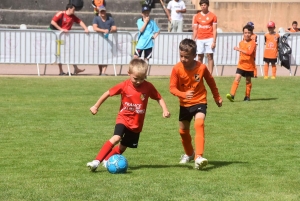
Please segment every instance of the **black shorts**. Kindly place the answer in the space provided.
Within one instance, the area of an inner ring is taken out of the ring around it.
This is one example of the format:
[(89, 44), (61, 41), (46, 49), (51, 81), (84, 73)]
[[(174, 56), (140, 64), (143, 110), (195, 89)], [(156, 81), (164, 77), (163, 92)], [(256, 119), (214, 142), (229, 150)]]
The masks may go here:
[(127, 147), (133, 148), (137, 148), (139, 139), (140, 133), (135, 133), (127, 128), (125, 125), (121, 124), (116, 124), (115, 126), (114, 135), (116, 135), (121, 136), (121, 140), (120, 144)]
[(135, 50), (135, 54), (133, 55), (138, 55), (136, 56), (141, 57), (144, 50), (144, 58), (148, 58), (146, 59), (152, 58), (152, 48), (148, 48), (150, 49), (137, 49)]
[(195, 115), (199, 112), (200, 112), (206, 115), (207, 105), (208, 104), (196, 104), (198, 105), (189, 106), (191, 107), (186, 107), (180, 106), (179, 117), (179, 121), (183, 121), (185, 120), (190, 122)]
[(237, 74), (239, 74), (243, 76), (244, 77), (254, 77), (254, 71), (246, 71), (239, 68), (237, 68), (236, 73)]
[(277, 58), (274, 59), (264, 58), (263, 61), (269, 64), (269, 63), (273, 64), (277, 63)]

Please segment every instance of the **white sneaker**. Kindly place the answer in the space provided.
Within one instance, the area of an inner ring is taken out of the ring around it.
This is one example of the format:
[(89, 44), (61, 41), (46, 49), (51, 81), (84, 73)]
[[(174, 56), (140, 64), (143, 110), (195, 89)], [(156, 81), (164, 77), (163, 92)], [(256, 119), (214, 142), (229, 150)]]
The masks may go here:
[(107, 160), (103, 160), (102, 162), (102, 166), (105, 168), (107, 168)]
[(92, 172), (96, 171), (97, 168), (100, 163), (98, 160), (93, 160), (92, 162), (88, 162), (87, 164), (87, 168), (88, 166)]
[(188, 163), (189, 162), (194, 159), (194, 152), (192, 156), (185, 155), (187, 154), (182, 155), (180, 159), (181, 159), (179, 163), (182, 164)]
[(207, 165), (208, 164), (208, 160), (200, 156), (195, 160), (195, 168), (197, 169), (201, 169)]

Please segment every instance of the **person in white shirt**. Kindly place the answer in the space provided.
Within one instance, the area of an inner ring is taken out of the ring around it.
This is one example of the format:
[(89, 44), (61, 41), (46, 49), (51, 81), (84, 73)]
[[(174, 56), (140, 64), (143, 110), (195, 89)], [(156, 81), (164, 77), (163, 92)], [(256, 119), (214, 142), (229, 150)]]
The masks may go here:
[[(171, 27), (170, 32), (182, 32), (183, 30), (183, 17), (182, 13), (184, 13), (186, 12), (186, 8), (185, 4), (183, 0), (173, 0), (169, 2), (167, 7), (169, 20), (171, 23)], [(171, 12), (171, 16), (170, 14)]]

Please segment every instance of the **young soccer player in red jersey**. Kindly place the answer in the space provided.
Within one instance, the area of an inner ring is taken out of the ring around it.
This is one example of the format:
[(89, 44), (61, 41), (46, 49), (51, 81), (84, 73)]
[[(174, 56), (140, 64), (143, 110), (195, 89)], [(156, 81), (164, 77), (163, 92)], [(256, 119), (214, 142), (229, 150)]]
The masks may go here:
[(250, 101), (250, 94), (252, 86), (251, 79), (254, 75), (255, 61), (254, 62), (256, 44), (251, 38), (252, 33), (253, 29), (251, 25), (247, 25), (243, 27), (243, 32), (244, 40), (243, 40), (239, 43), (239, 47), (234, 47), (234, 51), (235, 50), (240, 52), (240, 56), (237, 69), (235, 78), (231, 88), (230, 94), (227, 94), (226, 97), (232, 102), (234, 101), (234, 97), (242, 76), (246, 78), (246, 89), (244, 101)]
[[(207, 102), (207, 97), (206, 99), (207, 92), (204, 83), (204, 78), (212, 93), (216, 103), (220, 108), (222, 105), (222, 100), (220, 96), (214, 79), (205, 65), (198, 61), (195, 61), (197, 45), (195, 41), (190, 39), (185, 39), (180, 42), (179, 48), (180, 56), (180, 61), (173, 67), (170, 80), (170, 92), (179, 98), (180, 105), (179, 118), (179, 131), (182, 143), (185, 153), (181, 158), (179, 163), (183, 164), (195, 160), (195, 169), (201, 169), (208, 164), (208, 160), (203, 157), (205, 140), (204, 137), (204, 121), (206, 116)], [(195, 139), (195, 150), (194, 150), (190, 133), (190, 123), (194, 117)]]
[[(253, 29), (251, 37), (252, 40), (255, 41), (256, 45), (257, 48), (257, 35), (253, 33), (254, 29), (254, 23), (252, 22), (248, 22), (247, 25), (249, 25), (253, 27)], [(254, 73), (254, 78), (257, 78), (257, 68), (255, 64)], [(256, 49), (255, 47), (254, 58), (254, 62), (255, 60), (256, 53)]]
[[(129, 79), (116, 85), (104, 93), (99, 99), (94, 106), (90, 108), (91, 113), (95, 115), (98, 111), (98, 109), (107, 98), (116, 95), (121, 95), (121, 101), (120, 110), (117, 117), (114, 134), (109, 140), (105, 142), (95, 159), (87, 164), (91, 171), (95, 171), (101, 162), (104, 161), (103, 165), (106, 166), (106, 162), (109, 158), (111, 156), (115, 154), (121, 154), (125, 151), (127, 147), (133, 148), (137, 148), (140, 134), (142, 130), (147, 106), (148, 100), (150, 98), (156, 100), (162, 108), (163, 112), (163, 117), (167, 118), (171, 116), (164, 101), (160, 94), (152, 84), (145, 80), (147, 71), (147, 64), (144, 60), (138, 59), (134, 59), (130, 62), (128, 73), (130, 77)], [(119, 143), (120, 142), (119, 146), (114, 146)]]
[(268, 29), (269, 32), (265, 34), (265, 41), (264, 60), (265, 63), (264, 68), (264, 79), (268, 79), (269, 63), (271, 63), (272, 67), (272, 75), (271, 79), (275, 79), (276, 77), (276, 67), (278, 52), (278, 47), (280, 35), (274, 31), (275, 29), (275, 24), (273, 21), (269, 21), (267, 25)]

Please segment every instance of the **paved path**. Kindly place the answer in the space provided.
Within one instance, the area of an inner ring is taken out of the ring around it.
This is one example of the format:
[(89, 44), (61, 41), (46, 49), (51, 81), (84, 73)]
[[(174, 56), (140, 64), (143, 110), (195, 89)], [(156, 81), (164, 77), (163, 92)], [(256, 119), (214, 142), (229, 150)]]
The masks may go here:
[[(0, 76), (5, 76), (9, 75), (10, 76), (37, 76), (38, 74), (37, 65), (4, 64), (0, 64)], [(151, 66), (150, 71), (150, 76), (166, 76), (170, 75), (173, 66)], [(99, 70), (97, 65), (78, 65), (78, 67), (82, 69), (85, 68), (85, 72), (79, 74), (76, 76), (99, 76)], [(44, 74), (45, 65), (40, 65), (39, 67), (41, 76), (58, 76), (59, 73), (58, 66), (55, 64), (51, 65), (47, 65), (46, 69), (46, 73)], [(235, 76), (236, 66), (225, 66), (223, 72), (223, 76)], [(118, 75), (127, 75), (128, 65), (121, 66), (116, 64), (116, 71)], [(290, 76), (290, 72), (283, 67), (277, 66), (277, 76)], [(114, 75), (114, 69), (112, 65), (109, 65), (106, 73), (109, 75)], [(222, 66), (218, 66), (218, 76), (221, 76)], [(63, 65), (64, 72), (68, 71), (67, 65)], [(261, 77), (260, 67), (258, 65), (258, 76)], [(292, 66), (292, 75), (294, 75), (295, 70), (295, 66)], [(72, 73), (74, 69), (72, 65), (69, 65)], [(297, 72), (296, 76), (300, 76), (300, 72)], [(216, 71), (212, 74), (217, 77)], [(271, 74), (271, 66), (269, 69), (269, 74)]]

